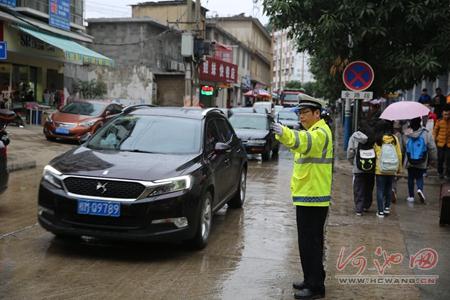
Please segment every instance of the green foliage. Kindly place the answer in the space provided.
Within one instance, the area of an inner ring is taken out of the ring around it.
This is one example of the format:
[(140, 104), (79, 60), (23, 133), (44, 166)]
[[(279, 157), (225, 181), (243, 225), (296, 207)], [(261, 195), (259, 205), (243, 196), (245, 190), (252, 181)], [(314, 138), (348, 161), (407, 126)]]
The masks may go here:
[(292, 80), (292, 81), (287, 82), (285, 85), (285, 89), (301, 89), (302, 87), (302, 83), (299, 81)]
[(100, 98), (104, 96), (107, 92), (107, 88), (106, 84), (102, 81), (97, 81), (94, 79), (90, 81), (85, 81), (79, 80), (74, 83), (74, 92), (79, 92), (82, 99), (91, 99)]
[(342, 83), (342, 71), (349, 62), (356, 60), (366, 60), (375, 70), (375, 81), (370, 89), (379, 95), (400, 89), (408, 89), (423, 79), (434, 79), (450, 70), (450, 6), (448, 0), (381, 0), (377, 1), (363, 0), (356, 1), (346, 0), (263, 0), (264, 9), (275, 29), (290, 28), (290, 36), (297, 41), (299, 51), (308, 51), (312, 57), (311, 68), (317, 82), (316, 88), (326, 97), (337, 98), (344, 87)]

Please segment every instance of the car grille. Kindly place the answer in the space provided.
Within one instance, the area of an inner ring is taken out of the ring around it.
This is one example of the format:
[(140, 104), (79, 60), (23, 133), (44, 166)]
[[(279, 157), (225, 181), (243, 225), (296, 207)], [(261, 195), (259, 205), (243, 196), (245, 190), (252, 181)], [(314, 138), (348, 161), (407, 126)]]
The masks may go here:
[(69, 192), (74, 194), (98, 197), (112, 198), (131, 199), (136, 199), (143, 193), (145, 186), (139, 183), (135, 182), (130, 182), (111, 180), (104, 180), (87, 178), (69, 177), (63, 180), (66, 187)]
[(71, 128), (73, 128), (77, 126), (77, 124), (75, 123), (67, 123), (59, 122), (55, 122), (56, 127)]

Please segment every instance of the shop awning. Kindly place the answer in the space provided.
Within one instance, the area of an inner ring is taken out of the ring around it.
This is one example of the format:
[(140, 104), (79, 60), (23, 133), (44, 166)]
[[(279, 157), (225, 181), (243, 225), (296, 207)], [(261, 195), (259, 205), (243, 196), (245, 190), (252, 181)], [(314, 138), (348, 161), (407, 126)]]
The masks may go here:
[(65, 55), (66, 61), (78, 64), (92, 64), (108, 66), (112, 66), (115, 62), (113, 60), (96, 52), (81, 45), (73, 41), (59, 37), (54, 36), (30, 29), (18, 26), (19, 29), (24, 32), (44, 42), (60, 49), (64, 51)]

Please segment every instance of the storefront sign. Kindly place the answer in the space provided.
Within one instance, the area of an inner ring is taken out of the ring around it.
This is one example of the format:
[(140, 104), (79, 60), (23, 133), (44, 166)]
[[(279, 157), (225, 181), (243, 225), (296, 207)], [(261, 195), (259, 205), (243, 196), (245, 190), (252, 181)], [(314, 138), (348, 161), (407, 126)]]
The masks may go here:
[(46, 43), (43, 42), (27, 34), (21, 32), (20, 37), (20, 46), (27, 48), (30, 48), (42, 51), (51, 52), (55, 52), (55, 47)]
[(7, 42), (3, 41), (0, 41), (0, 60), (6, 60), (7, 58)]
[(237, 83), (238, 66), (234, 64), (223, 61), (213, 58), (207, 58), (207, 60), (203, 62), (200, 66), (200, 74), (199, 78), (204, 81), (226, 83)]
[(70, 30), (70, 0), (49, 0), (49, 25), (66, 30)]
[(7, 6), (16, 7), (16, 0), (0, 0), (0, 4), (7, 5)]

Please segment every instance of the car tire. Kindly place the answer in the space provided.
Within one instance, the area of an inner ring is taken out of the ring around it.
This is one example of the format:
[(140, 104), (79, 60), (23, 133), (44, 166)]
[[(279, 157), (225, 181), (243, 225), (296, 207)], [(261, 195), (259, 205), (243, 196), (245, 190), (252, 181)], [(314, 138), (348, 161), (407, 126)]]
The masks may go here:
[(246, 194), (246, 188), (247, 172), (245, 168), (243, 168), (241, 172), (240, 179), (237, 192), (236, 193), (231, 200), (228, 201), (228, 207), (235, 209), (239, 208), (243, 208), (242, 207), (244, 203)]
[(200, 250), (206, 247), (209, 237), (211, 229), (213, 213), (212, 215), (212, 196), (210, 192), (206, 192), (203, 196), (201, 202), (201, 207), (198, 218), (198, 223), (194, 238), (186, 241), (186, 244), (191, 248), (195, 250)]
[(262, 159), (263, 161), (267, 161), (271, 158), (270, 157), (271, 150), (267, 150), (269, 151), (266, 151), (261, 154), (262, 155)]

